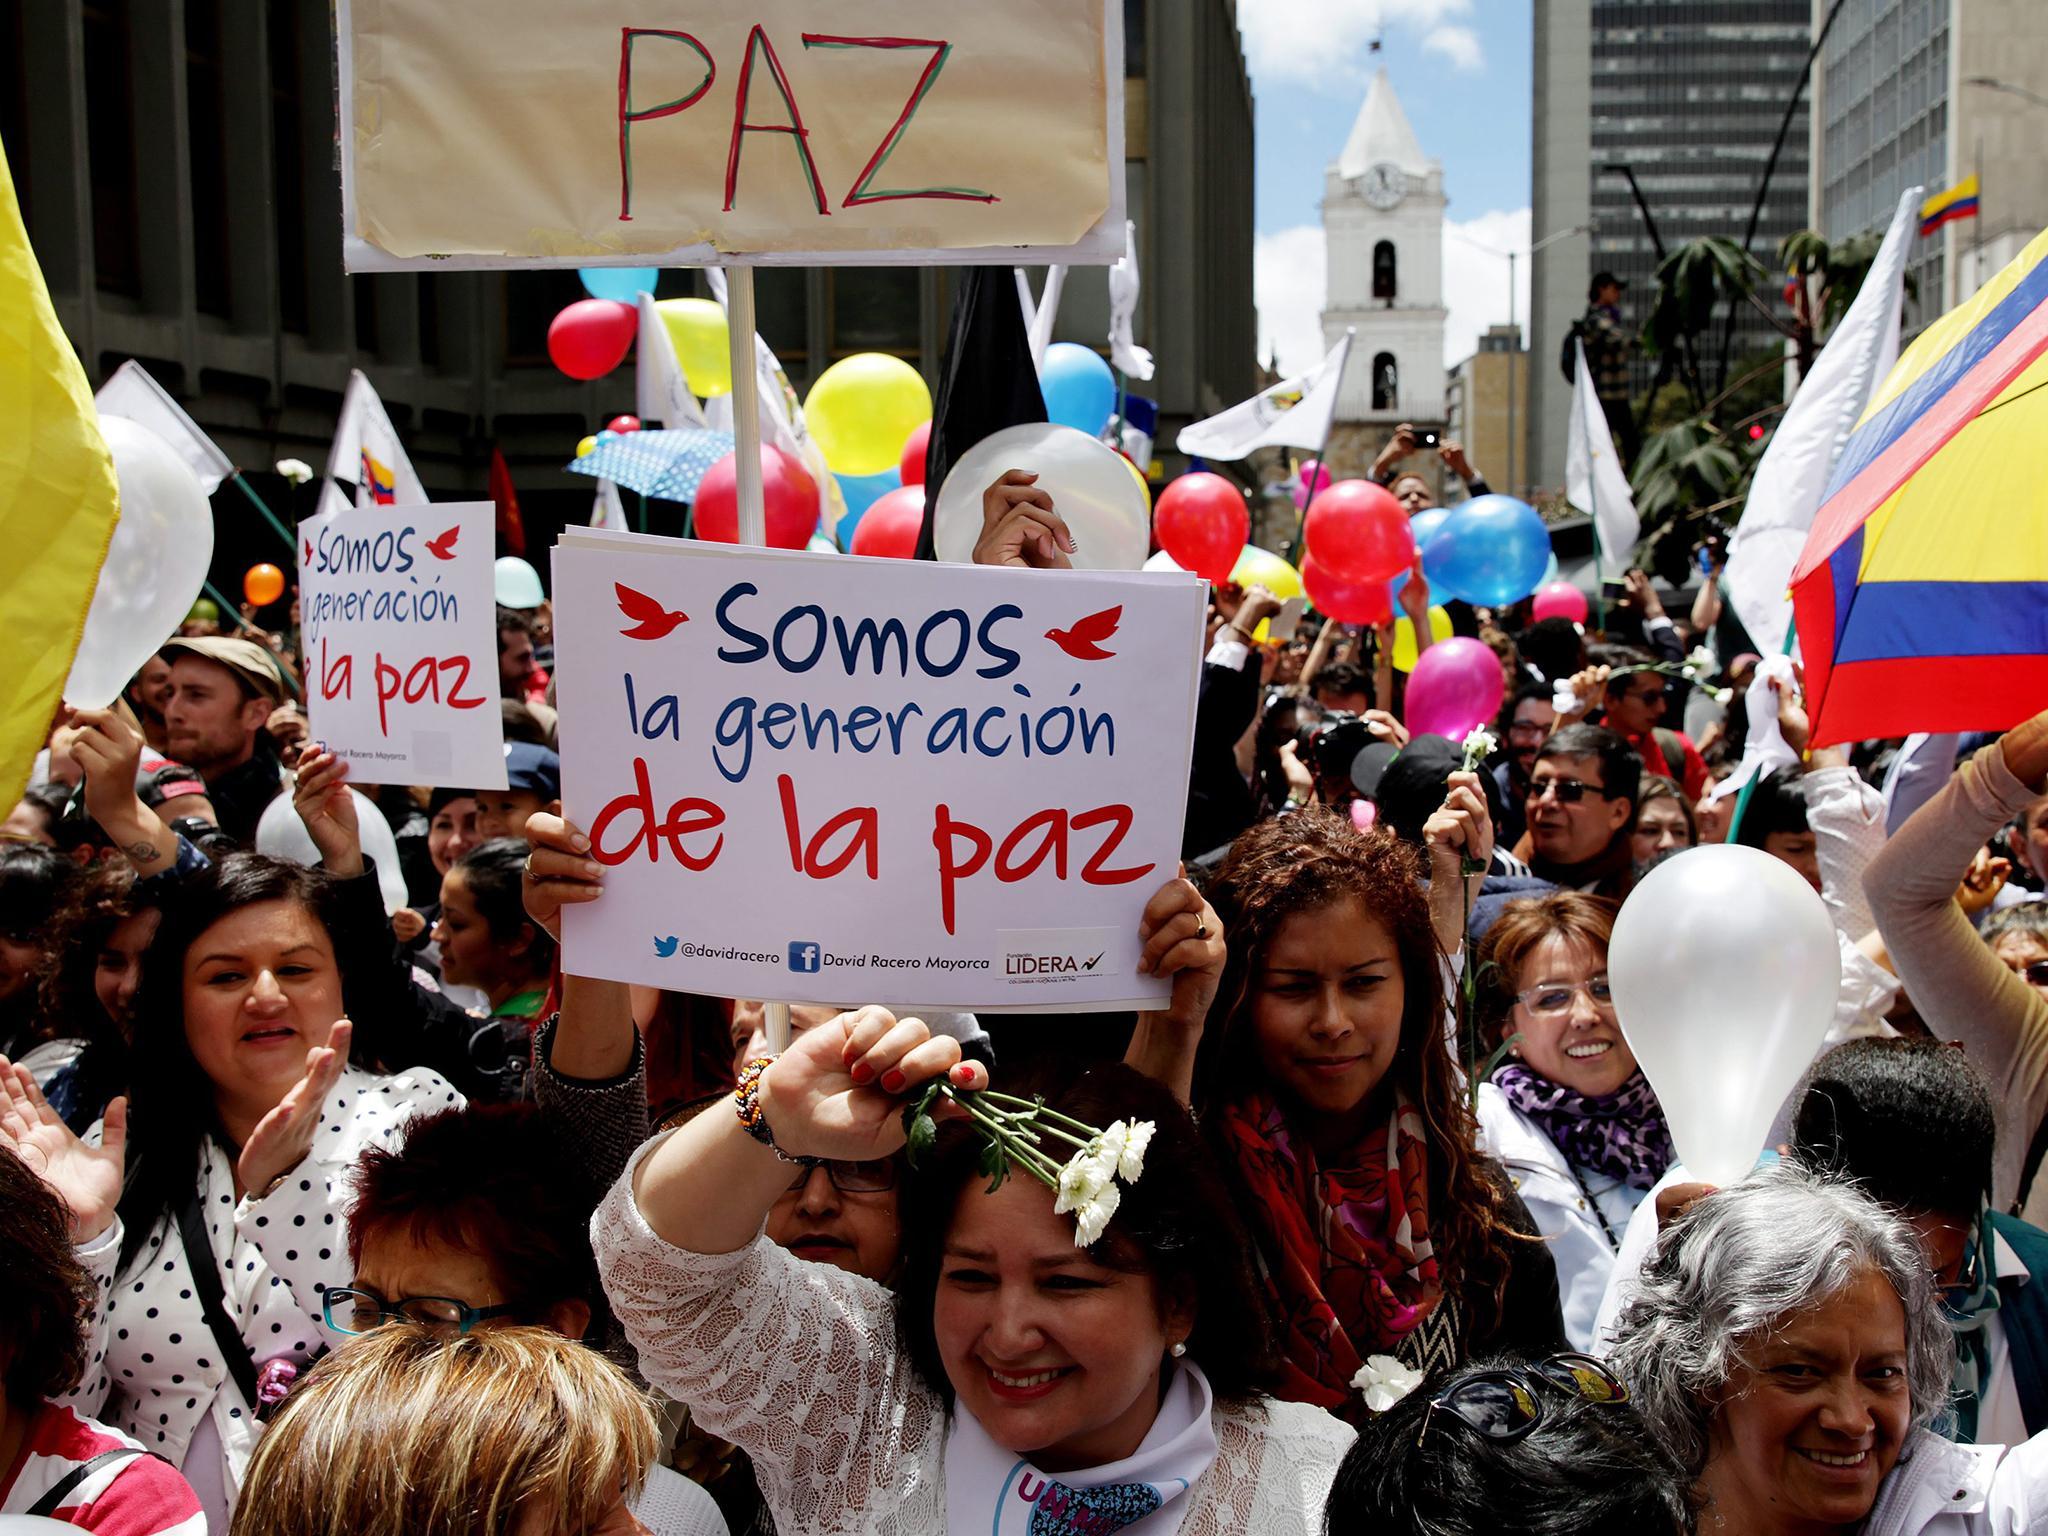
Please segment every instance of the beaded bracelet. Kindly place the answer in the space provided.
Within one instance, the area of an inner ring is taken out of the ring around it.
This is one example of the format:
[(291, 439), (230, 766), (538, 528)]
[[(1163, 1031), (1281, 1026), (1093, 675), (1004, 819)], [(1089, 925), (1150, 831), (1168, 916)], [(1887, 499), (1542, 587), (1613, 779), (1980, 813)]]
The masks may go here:
[(775, 1153), (784, 1162), (797, 1162), (777, 1146), (759, 1102), (759, 1087), (762, 1076), (775, 1059), (772, 1055), (752, 1059), (739, 1074), (734, 1091), (735, 1110), (740, 1124), (752, 1138)]

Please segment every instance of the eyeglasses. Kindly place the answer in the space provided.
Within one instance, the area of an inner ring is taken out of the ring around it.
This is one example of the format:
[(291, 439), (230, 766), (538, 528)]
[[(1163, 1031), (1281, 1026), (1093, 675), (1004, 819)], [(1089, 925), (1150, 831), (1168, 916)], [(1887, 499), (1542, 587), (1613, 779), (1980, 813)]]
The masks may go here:
[(2048, 960), (2029, 962), (2022, 971), (2027, 982), (2038, 987), (2048, 987)]
[(791, 1191), (801, 1190), (808, 1181), (813, 1170), (823, 1168), (833, 1186), (840, 1193), (878, 1193), (894, 1189), (897, 1181), (894, 1159), (852, 1161), (803, 1157), (795, 1160), (802, 1166), (789, 1187)]
[(1525, 798), (1530, 802), (1538, 802), (1550, 793), (1561, 804), (1579, 804), (1589, 793), (1603, 799), (1611, 798), (1604, 787), (1576, 779), (1559, 777), (1531, 783)]
[(510, 1314), (516, 1309), (505, 1304), (474, 1308), (450, 1297), (415, 1296), (388, 1303), (373, 1291), (351, 1287), (332, 1287), (325, 1292), (323, 1310), (327, 1326), (340, 1334), (364, 1335), (388, 1323), (411, 1323), (434, 1331), (467, 1334), (477, 1323), (485, 1320)]
[(1582, 992), (1597, 1009), (1612, 1010), (1612, 999), (1609, 978), (1604, 972), (1580, 982), (1545, 984), (1523, 990), (1515, 995), (1515, 1000), (1537, 1016), (1556, 1016), (1569, 1011), (1576, 996)]
[(1602, 1362), (1583, 1353), (1559, 1353), (1524, 1367), (1485, 1371), (1466, 1378), (1430, 1403), (1416, 1440), (1419, 1447), (1439, 1409), (1475, 1433), (1497, 1443), (1512, 1443), (1525, 1437), (1542, 1423), (1546, 1414), (1538, 1388), (1546, 1385), (1581, 1401), (1603, 1406), (1628, 1402), (1628, 1389)]

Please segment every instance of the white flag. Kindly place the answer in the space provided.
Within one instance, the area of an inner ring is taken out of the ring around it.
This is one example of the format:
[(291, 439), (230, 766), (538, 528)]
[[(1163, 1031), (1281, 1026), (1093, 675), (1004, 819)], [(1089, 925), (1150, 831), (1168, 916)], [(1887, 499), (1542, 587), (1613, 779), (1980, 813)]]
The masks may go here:
[(1029, 322), (1029, 341), (1034, 368), (1042, 374), (1045, 358), (1057, 320), (1067, 269), (1066, 264), (1053, 264), (1048, 268), (1044, 290)]
[(94, 395), (99, 414), (131, 420), (157, 435), (191, 468), (209, 498), (235, 469), (228, 457), (139, 363), (131, 360), (124, 362)]
[(630, 531), (623, 506), (616, 485), (609, 480), (599, 479), (589, 523), (589, 527), (624, 532)]
[(1566, 462), (1566, 498), (1571, 505), (1592, 518), (1603, 568), (1624, 569), (1640, 536), (1640, 520), (1634, 508), (1631, 489), (1598, 397), (1582, 344), (1574, 339), (1575, 368)]
[(1138, 381), (1149, 381), (1155, 376), (1154, 360), (1149, 350), (1135, 345), (1133, 324), (1140, 293), (1140, 277), (1134, 221), (1126, 220), (1127, 239), (1125, 254), (1107, 270), (1111, 312), (1109, 342), (1112, 361), (1116, 368)]
[(1315, 369), (1282, 382), (1217, 415), (1191, 424), (1179, 433), (1175, 444), (1181, 453), (1221, 461), (1242, 459), (1260, 447), (1289, 446), (1315, 451), (1322, 450), (1336, 412), (1338, 397), (1353, 335), (1349, 330)]
[(1917, 232), (1917, 215), (1925, 189), (1917, 186), (1905, 190), (1885, 237), (1852, 304), (1827, 341), (1784, 414), (1757, 468), (1729, 549), (1723, 588), (1726, 599), (1761, 651), (1783, 648), (1793, 618), (1787, 588), (1840, 454), (1876, 387), (1889, 375), (1898, 354), (1906, 261)]
[(349, 497), (333, 479), (324, 479), (314, 516), (324, 516), (331, 513), (348, 509), (352, 504)]
[(352, 370), (325, 470), (326, 476), (354, 484), (356, 507), (384, 504), (422, 504), (429, 499), (373, 386), (360, 370)]
[(678, 361), (671, 336), (651, 294), (643, 291), (638, 296), (638, 326), (636, 338), (636, 411), (644, 423), (657, 422), (668, 428), (704, 427), (707, 421)]

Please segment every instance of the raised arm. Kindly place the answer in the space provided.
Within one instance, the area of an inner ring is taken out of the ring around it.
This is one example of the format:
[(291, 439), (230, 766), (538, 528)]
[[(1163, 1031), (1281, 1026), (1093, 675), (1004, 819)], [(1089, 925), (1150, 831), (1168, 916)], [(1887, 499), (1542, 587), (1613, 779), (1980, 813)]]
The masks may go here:
[(178, 837), (138, 795), (135, 786), (143, 745), (142, 735), (115, 710), (81, 710), (74, 712), (67, 730), (69, 752), (86, 774), (85, 799), (87, 812), (120, 850), (141, 877), (172, 870), (178, 859)]
[(1226, 953), (1219, 916), (1185, 878), (1175, 878), (1154, 894), (1141, 919), (1140, 936), (1143, 946), (1140, 973), (1174, 978), (1172, 998), (1164, 1011), (1139, 1013), (1124, 1063), (1170, 1088), (1181, 1102), (1191, 1104), (1195, 1063), (1204, 1024), (1220, 983)]

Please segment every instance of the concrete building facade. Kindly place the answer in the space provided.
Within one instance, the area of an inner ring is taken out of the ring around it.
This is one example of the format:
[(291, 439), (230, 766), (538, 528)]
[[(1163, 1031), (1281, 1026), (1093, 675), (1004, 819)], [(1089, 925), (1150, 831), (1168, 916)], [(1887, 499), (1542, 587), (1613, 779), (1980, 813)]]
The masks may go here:
[[(1953, 223), (1915, 244), (1908, 267), (1917, 291), (1907, 298), (1906, 325), (1913, 332), (1967, 296), (2010, 261), (2048, 222), (2048, 163), (2040, 149), (2048, 134), (2048, 8), (2034, 0), (1847, 0), (1822, 48), (1812, 89), (1810, 224), (1834, 241), (1885, 228), (1903, 190), (1920, 184), (1931, 196), (1975, 174), (1981, 179), (1979, 217)], [(1832, 0), (1814, 0), (1813, 27), (1823, 26)]]
[[(503, 448), (539, 542), (589, 510), (589, 484), (560, 470), (580, 436), (634, 405), (631, 365), (593, 384), (568, 380), (546, 358), (547, 323), (583, 291), (573, 271), (347, 276), (341, 269), (332, 18), (328, 0), (0, 0), (0, 134), (58, 313), (96, 385), (126, 358), (139, 358), (280, 509), (310, 513), (268, 469), (282, 455), (322, 466), (350, 368), (361, 367), (377, 387), (431, 495), (482, 494), (492, 444)], [(1252, 102), (1231, 0), (1125, 0), (1127, 197), (1140, 233), (1143, 291), (1135, 336), (1156, 355), (1163, 433), (1252, 393), (1257, 356), (1252, 280)], [(953, 280), (948, 268), (760, 269), (759, 324), (800, 392), (834, 359), (871, 350), (901, 355), (937, 382)], [(1072, 272), (1058, 335), (1107, 349), (1107, 286), (1101, 268)], [(215, 503), (221, 534), (217, 573), (232, 580), (266, 537), (255, 514), (230, 493)], [(666, 271), (662, 297), (708, 292), (701, 272)]]
[[(1495, 487), (1511, 494), (1524, 480), (1527, 434), (1520, 430), (1528, 408), (1528, 352), (1521, 346), (1520, 327), (1495, 323), (1482, 335), (1476, 352), (1452, 366), (1448, 373), (1444, 415), (1446, 436), (1461, 443), (1474, 467)], [(1454, 480), (1450, 494), (1457, 494)]]
[[(1538, 487), (1562, 485), (1570, 390), (1555, 361), (1570, 326), (1586, 309), (1589, 277), (1605, 269), (1625, 279), (1624, 318), (1638, 327), (1654, 299), (1658, 250), (1619, 167), (1632, 170), (1666, 251), (1705, 235), (1741, 239), (1772, 145), (1807, 62), (1811, 0), (1540, 0), (1535, 9), (1533, 103), (1532, 262), (1530, 465)], [(1751, 251), (1769, 268), (1781, 238), (1807, 225), (1808, 135), (1802, 103), (1775, 166)], [(1738, 316), (1733, 353), (1775, 344), (1778, 336), (1756, 316)], [(1636, 392), (1648, 390), (1655, 366), (1645, 357), (1631, 369)], [(1591, 233), (1540, 245), (1550, 234), (1590, 224)]]

